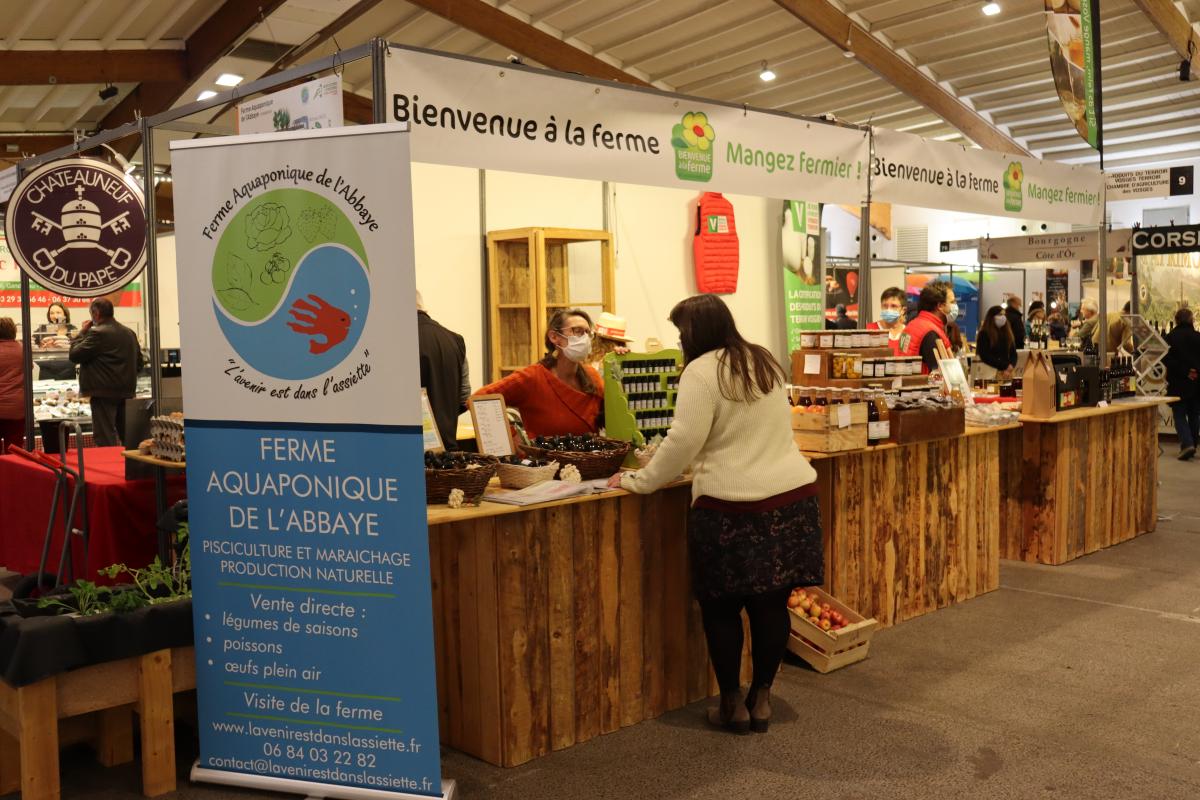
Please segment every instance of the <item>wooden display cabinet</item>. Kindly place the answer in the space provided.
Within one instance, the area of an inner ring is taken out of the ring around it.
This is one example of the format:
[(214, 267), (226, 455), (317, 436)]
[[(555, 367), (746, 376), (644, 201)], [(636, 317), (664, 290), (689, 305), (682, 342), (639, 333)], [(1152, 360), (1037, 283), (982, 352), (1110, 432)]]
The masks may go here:
[[(549, 316), (559, 309), (578, 307), (595, 316), (604, 311), (612, 312), (615, 308), (615, 283), (611, 233), (599, 230), (536, 227), (488, 232), (488, 271), (490, 307), (489, 330), (491, 345), (490, 381), (495, 381), (540, 359), (544, 352), (543, 344)], [(569, 245), (592, 242), (600, 248), (599, 262), (601, 298), (574, 298), (571, 292)]]

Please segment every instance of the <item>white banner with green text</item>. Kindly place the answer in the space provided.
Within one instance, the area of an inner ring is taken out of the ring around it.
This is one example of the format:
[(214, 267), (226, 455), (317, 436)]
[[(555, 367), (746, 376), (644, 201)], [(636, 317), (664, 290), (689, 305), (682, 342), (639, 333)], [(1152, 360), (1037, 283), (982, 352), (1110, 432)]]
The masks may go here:
[(1039, 160), (1035, 158), (966, 147), (956, 144), (927, 139), (911, 134), (875, 128), (872, 173), (872, 200), (880, 202), (1051, 222), (1099, 224), (1103, 217), (1104, 195), (1104, 174), (1094, 167)]
[(724, 105), (715, 102), (517, 66), (452, 57), (391, 46), (386, 67), (388, 120), (410, 124), (413, 161), (777, 198), (805, 197), (824, 202), (858, 204), (866, 195), (869, 149), (866, 131)]

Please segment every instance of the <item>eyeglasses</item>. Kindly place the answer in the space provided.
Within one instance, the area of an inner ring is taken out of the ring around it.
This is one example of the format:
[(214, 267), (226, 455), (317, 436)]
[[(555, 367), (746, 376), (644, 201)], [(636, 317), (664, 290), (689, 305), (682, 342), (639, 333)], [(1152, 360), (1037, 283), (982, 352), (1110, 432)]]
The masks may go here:
[(587, 327), (577, 326), (570, 328), (562, 328), (558, 329), (559, 333), (565, 336), (582, 336), (591, 335), (591, 330)]

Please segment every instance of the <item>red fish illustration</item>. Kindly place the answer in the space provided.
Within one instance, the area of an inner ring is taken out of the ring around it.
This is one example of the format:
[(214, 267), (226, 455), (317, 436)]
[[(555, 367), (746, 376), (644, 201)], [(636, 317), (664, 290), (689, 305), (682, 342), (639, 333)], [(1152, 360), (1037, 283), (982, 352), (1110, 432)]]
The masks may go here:
[[(315, 337), (309, 340), (309, 352), (318, 355), (324, 353), (344, 341), (350, 331), (351, 317), (347, 312), (329, 304), (317, 295), (309, 294), (306, 299), (297, 299), (289, 311), (296, 321), (287, 323), (288, 327), (299, 334)], [(317, 341), (319, 336), (325, 337), (323, 342)]]

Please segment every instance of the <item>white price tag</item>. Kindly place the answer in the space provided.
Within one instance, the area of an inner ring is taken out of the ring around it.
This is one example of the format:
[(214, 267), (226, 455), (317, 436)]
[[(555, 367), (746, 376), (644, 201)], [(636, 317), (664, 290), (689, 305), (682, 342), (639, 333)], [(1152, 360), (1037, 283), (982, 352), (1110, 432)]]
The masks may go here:
[(1098, 402), (1097, 406), (1100, 408), (1107, 408), (1109, 404), (1107, 401), (1102, 400)]
[(892, 387), (895, 391), (903, 388), (903, 378), (897, 377), (893, 379)]
[(839, 428), (843, 428), (850, 427), (851, 423), (851, 406), (842, 404), (837, 407), (837, 420)]
[(809, 375), (819, 375), (821, 370), (821, 356), (818, 354), (806, 354), (804, 361), (804, 374)]

